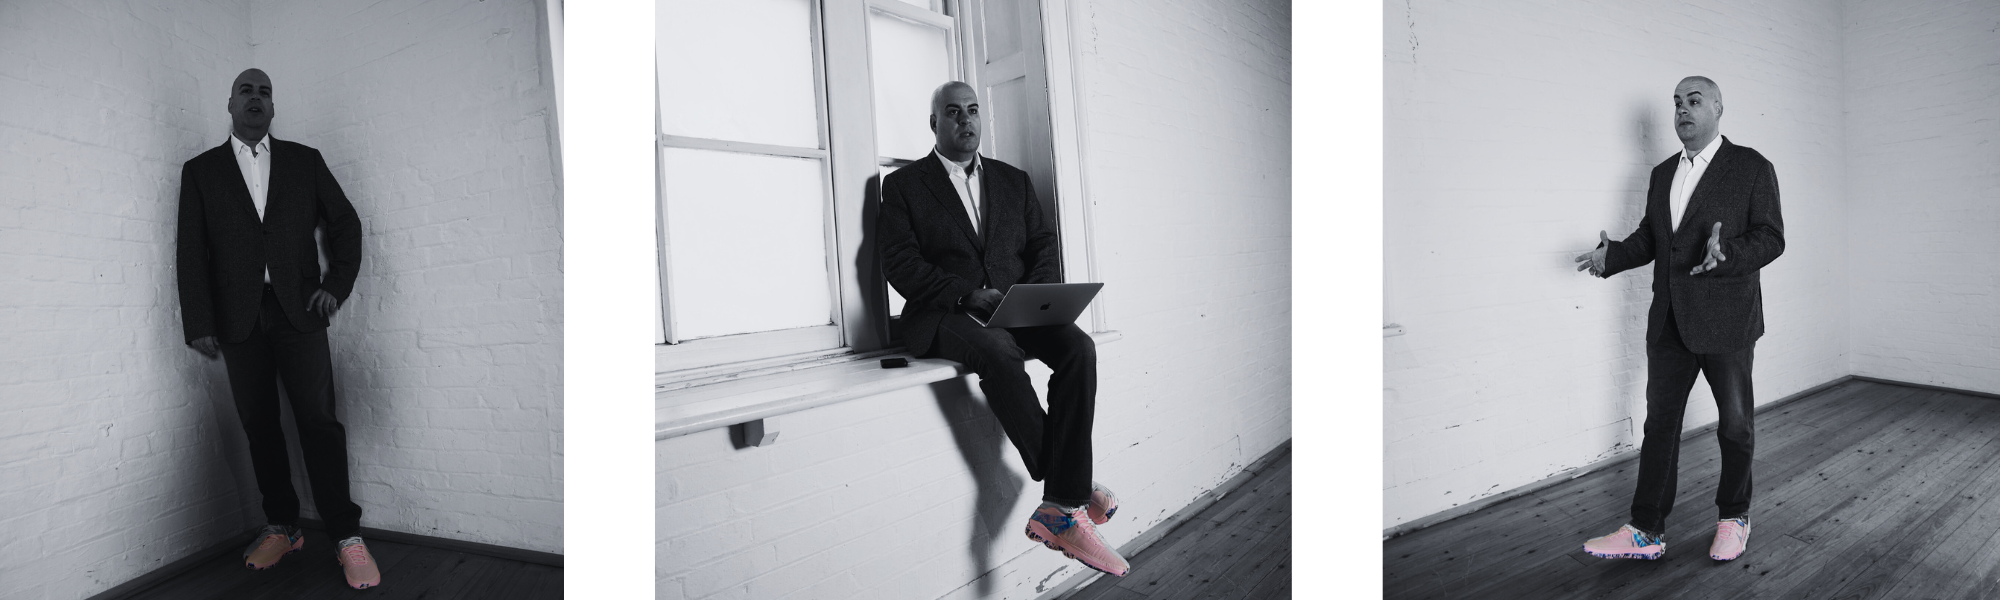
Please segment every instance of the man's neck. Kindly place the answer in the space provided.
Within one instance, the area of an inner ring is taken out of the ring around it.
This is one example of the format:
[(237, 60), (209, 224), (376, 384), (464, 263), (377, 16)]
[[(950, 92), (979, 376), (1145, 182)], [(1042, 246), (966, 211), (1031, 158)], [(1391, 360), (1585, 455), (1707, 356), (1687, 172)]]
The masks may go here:
[(255, 130), (241, 127), (233, 128), (232, 134), (240, 141), (248, 145), (254, 146), (265, 138), (268, 134), (268, 128)]
[(976, 156), (976, 152), (966, 152), (959, 155), (955, 155), (940, 148), (934, 150), (939, 156), (956, 164), (962, 168), (969, 168)]
[(1700, 154), (1703, 150), (1721, 136), (1718, 131), (1700, 140), (1684, 144), (1687, 155), (1692, 156)]

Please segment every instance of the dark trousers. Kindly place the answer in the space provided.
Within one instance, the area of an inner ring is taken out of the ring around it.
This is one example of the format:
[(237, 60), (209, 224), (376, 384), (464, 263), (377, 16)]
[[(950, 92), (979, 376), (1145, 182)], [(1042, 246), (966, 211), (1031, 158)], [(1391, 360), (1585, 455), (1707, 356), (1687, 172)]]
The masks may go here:
[[(1043, 500), (1067, 506), (1087, 504), (1091, 491), (1092, 464), (1091, 439), (1097, 378), (1094, 340), (1074, 324), (1004, 329), (985, 329), (964, 314), (953, 313), (942, 320), (931, 354), (968, 365), (980, 378), (980, 386), (990, 406), (1035, 480), (1044, 482)], [(1031, 354), (1052, 368), (1047, 409), (1045, 413), (1024, 369), (1024, 359)]]
[(278, 382), (281, 378), (292, 409), (313, 497), (330, 536), (337, 540), (359, 534), (360, 507), (351, 501), (344, 427), (335, 417), (330, 353), (325, 329), (302, 333), (293, 327), (284, 315), (273, 293), (267, 284), (257, 327), (245, 341), (220, 344), (237, 410), (246, 435), (265, 517), (272, 524), (296, 525), (301, 507), (292, 483), (286, 441), (280, 422)]
[(1718, 520), (1748, 515), (1751, 498), (1751, 471), (1754, 442), (1752, 376), (1754, 344), (1735, 351), (1717, 354), (1697, 354), (1686, 350), (1671, 311), (1659, 340), (1648, 345), (1647, 415), (1644, 426), (1637, 485), (1631, 510), (1631, 525), (1655, 536), (1665, 532), (1665, 522), (1674, 502), (1683, 416), (1697, 373), (1708, 380), (1719, 410), (1718, 438), (1722, 471), (1716, 497)]

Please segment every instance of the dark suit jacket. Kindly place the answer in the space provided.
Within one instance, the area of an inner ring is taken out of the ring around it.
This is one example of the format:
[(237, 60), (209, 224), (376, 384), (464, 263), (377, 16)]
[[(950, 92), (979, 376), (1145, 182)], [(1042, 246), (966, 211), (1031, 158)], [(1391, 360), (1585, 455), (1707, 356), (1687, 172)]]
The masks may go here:
[[(352, 290), (361, 259), (361, 223), (317, 150), (301, 144), (273, 139), (271, 171), (264, 218), (260, 221), (230, 144), (226, 142), (184, 163), (179, 204), (177, 240), (177, 268), (185, 341), (213, 335), (221, 342), (240, 342), (248, 337), (256, 325), (261, 306), (264, 269), (268, 266), (275, 296), (292, 326), (305, 333), (322, 329), (329, 323), (324, 315), (306, 310), (312, 292), (323, 289), (344, 303)], [(324, 222), (329, 270), (320, 273), (313, 231)]]
[[(1785, 246), (1777, 180), (1772, 164), (1754, 149), (1733, 144), (1725, 137), (1690, 198), (1678, 229), (1670, 228), (1670, 192), (1681, 157), (1679, 153), (1653, 168), (1645, 213), (1636, 231), (1623, 240), (1608, 243), (1605, 277), (1652, 262), (1654, 266), (1653, 299), (1649, 314), (1648, 342), (1657, 342), (1671, 310), (1687, 350), (1701, 354), (1725, 353), (1748, 347), (1764, 333), (1759, 270), (1782, 254)], [(1698, 275), (1689, 275), (1706, 257), (1706, 244), (1716, 222), (1722, 223), (1722, 261), (1717, 269)]]
[(980, 207), (984, 219), (977, 233), (940, 160), (935, 152), (886, 176), (882, 185), (882, 201), (875, 228), (876, 247), (886, 279), (907, 300), (901, 318), (902, 336), (912, 352), (921, 355), (930, 350), (940, 321), (953, 310), (959, 298), (984, 286), (1004, 292), (1017, 283), (1061, 283), (1057, 233), (1048, 225), (1027, 174), (1009, 164), (982, 156)]

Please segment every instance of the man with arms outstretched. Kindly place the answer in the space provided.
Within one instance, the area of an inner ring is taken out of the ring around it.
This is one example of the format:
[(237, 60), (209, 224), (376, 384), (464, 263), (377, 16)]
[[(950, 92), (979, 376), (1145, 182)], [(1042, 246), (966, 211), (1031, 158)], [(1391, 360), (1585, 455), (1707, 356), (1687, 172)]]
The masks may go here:
[(1733, 144), (1717, 130), (1724, 109), (1718, 85), (1704, 76), (1684, 78), (1674, 90), (1675, 130), (1685, 149), (1652, 170), (1645, 212), (1637, 229), (1622, 241), (1613, 241), (1602, 231), (1597, 249), (1575, 258), (1579, 268), (1602, 278), (1652, 262), (1655, 271), (1647, 337), (1648, 374), (1647, 407), (1636, 487), (1629, 522), (1614, 533), (1585, 542), (1584, 551), (1599, 557), (1656, 559), (1663, 555), (1665, 522), (1674, 501), (1681, 428), (1688, 395), (1698, 374), (1706, 376), (1718, 406), (1722, 471), (1716, 498), (1719, 515), (1710, 556), (1716, 560), (1734, 560), (1744, 552), (1749, 537), (1753, 438), (1752, 360), (1755, 342), (1764, 332), (1759, 271), (1782, 253), (1785, 247), (1777, 181), (1772, 164), (1754, 149)]

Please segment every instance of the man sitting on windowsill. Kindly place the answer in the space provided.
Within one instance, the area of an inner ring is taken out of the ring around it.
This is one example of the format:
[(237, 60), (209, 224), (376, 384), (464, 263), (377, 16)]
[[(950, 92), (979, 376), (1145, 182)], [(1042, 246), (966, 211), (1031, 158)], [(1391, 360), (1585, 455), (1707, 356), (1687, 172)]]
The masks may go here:
[[(1026, 172), (978, 153), (981, 126), (977, 95), (970, 85), (956, 81), (943, 84), (932, 94), (930, 124), (936, 139), (935, 152), (885, 177), (882, 187), (882, 203), (876, 226), (877, 251), (887, 280), (906, 300), (901, 320), (910, 351), (920, 356), (936, 356), (964, 363), (980, 377), (980, 387), (1032, 477), (1044, 484), (1043, 502), (1027, 523), (1027, 535), (1096, 569), (1122, 578), (1130, 567), (1095, 530), (1117, 511), (1115, 495), (1092, 480), (1091, 434), (1096, 386), (1094, 340), (1074, 324), (998, 329), (980, 327), (967, 313), (989, 317), (1009, 287), (1018, 283), (1061, 283), (1057, 235), (1048, 225)], [(1053, 369), (1045, 413), (1022, 365), (1029, 352)]]

